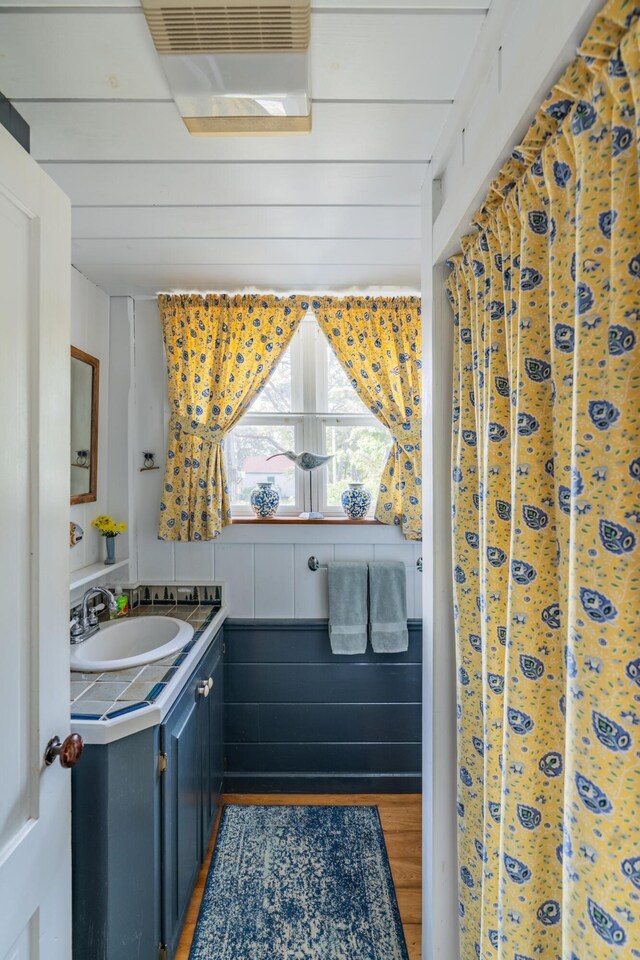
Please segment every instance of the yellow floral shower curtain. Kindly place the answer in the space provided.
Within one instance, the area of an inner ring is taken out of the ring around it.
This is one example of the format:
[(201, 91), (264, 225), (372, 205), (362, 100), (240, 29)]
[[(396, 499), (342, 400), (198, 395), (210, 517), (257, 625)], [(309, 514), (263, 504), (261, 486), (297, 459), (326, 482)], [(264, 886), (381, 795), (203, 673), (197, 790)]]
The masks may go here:
[(226, 434), (246, 411), (277, 365), (309, 304), (296, 297), (212, 294), (207, 296), (189, 295), (161, 295), (158, 300), (164, 338), (168, 376), (168, 391), (171, 414), (168, 433), (166, 463), (158, 535), (163, 540), (209, 540), (219, 535), (223, 526), (231, 522), (230, 503), (224, 470), (223, 443)]
[(393, 442), (382, 476), (375, 514), (380, 523), (400, 525), (405, 538), (418, 540), (422, 538), (421, 403), (422, 354), (421, 301), (419, 297), (390, 297), (328, 298), (312, 301), (313, 311), (337, 358), (357, 393), (367, 407), (390, 431)]
[(640, 214), (637, 143), (640, 91), (640, 6), (623, 0), (611, 0), (594, 22), (578, 56), (543, 105), (524, 142), (501, 173), (477, 219), (478, 235), (466, 239), (447, 283), (457, 326), (457, 369), (454, 405), (454, 570), (458, 665), (460, 910), (463, 960), (631, 958), (640, 950), (640, 452)]

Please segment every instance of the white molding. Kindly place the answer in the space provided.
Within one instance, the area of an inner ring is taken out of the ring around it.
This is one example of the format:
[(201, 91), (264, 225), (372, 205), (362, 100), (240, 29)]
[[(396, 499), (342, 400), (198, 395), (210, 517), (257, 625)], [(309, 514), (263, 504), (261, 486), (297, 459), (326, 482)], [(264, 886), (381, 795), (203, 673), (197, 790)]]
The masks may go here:
[[(351, 13), (357, 10), (368, 13), (411, 14), (421, 13), (430, 14), (446, 12), (451, 15), (486, 11), (491, 0), (346, 0), (319, 0), (311, 5), (312, 14), (331, 13), (329, 14)], [(72, 10), (77, 13), (106, 12), (123, 12), (142, 13), (139, 0), (0, 0), (0, 10), (8, 8), (26, 13), (36, 13), (46, 11), (52, 13), (60, 13)]]
[[(76, 571), (102, 559), (103, 549), (100, 536), (92, 525), (92, 521), (97, 515), (109, 512), (109, 494), (110, 470), (108, 412), (111, 399), (109, 303), (108, 297), (79, 271), (72, 267), (70, 271), (71, 286), (70, 343), (97, 358), (100, 363), (99, 388), (97, 490), (95, 500), (70, 506), (69, 519), (79, 525), (84, 531), (84, 536), (69, 552), (69, 567), (72, 574)], [(126, 545), (122, 552), (129, 553)], [(125, 515), (117, 518), (125, 520)]]
[(135, 433), (135, 400), (133, 387), (134, 365), (134, 338), (133, 334), (134, 302), (130, 297), (110, 298), (109, 321), (109, 360), (110, 378), (109, 407), (104, 426), (108, 431), (108, 513), (127, 522), (128, 529), (122, 536), (122, 548), (130, 557), (129, 576), (136, 577), (136, 531), (135, 500), (133, 492), (133, 474), (142, 463), (141, 453), (137, 448)]
[(453, 325), (451, 312), (443, 289), (444, 267), (432, 267), (432, 213), (440, 184), (428, 179), (423, 188), (423, 259), (424, 377), (423, 438), (424, 541), (431, 547), (423, 552), (423, 925), (423, 960), (453, 960), (459, 956), (457, 903), (456, 732), (455, 649), (453, 613), (451, 546), (451, 429)]

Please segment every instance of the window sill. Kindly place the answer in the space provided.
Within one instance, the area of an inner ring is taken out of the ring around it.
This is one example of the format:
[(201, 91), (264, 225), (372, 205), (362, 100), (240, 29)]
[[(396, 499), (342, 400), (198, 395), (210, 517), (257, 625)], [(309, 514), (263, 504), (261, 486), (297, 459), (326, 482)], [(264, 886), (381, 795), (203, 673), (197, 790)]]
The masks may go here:
[(328, 517), (318, 520), (309, 520), (291, 516), (285, 516), (273, 518), (260, 518), (248, 517), (232, 517), (232, 524), (255, 524), (259, 525), (276, 524), (294, 524), (325, 525), (329, 524), (338, 525), (382, 525), (379, 521), (373, 518), (367, 518), (355, 520), (347, 517)]

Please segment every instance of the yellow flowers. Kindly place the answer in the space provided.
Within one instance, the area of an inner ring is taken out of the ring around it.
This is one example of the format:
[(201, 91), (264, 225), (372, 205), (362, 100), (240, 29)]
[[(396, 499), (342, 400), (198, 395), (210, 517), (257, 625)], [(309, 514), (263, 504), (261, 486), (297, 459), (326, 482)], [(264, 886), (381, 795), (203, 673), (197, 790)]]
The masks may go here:
[(114, 537), (127, 530), (127, 525), (123, 522), (117, 523), (110, 517), (106, 515), (100, 515), (92, 521), (92, 526), (96, 528), (103, 537)]

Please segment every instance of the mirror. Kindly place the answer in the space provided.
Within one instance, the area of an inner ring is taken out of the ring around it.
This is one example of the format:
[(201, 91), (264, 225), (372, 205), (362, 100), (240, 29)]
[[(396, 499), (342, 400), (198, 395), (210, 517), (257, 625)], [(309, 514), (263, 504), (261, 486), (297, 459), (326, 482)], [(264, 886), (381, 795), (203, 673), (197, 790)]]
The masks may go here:
[(97, 457), (99, 378), (99, 359), (71, 346), (71, 432), (70, 461), (71, 504), (75, 504), (95, 501), (97, 497)]

